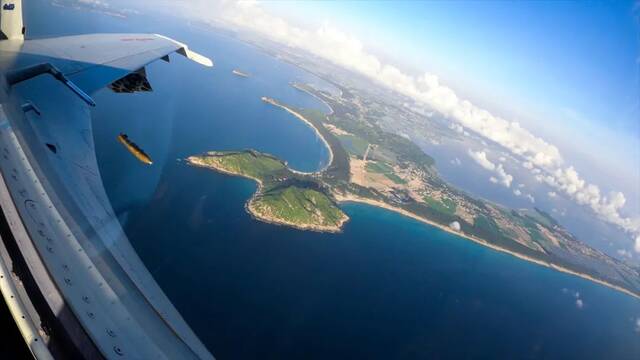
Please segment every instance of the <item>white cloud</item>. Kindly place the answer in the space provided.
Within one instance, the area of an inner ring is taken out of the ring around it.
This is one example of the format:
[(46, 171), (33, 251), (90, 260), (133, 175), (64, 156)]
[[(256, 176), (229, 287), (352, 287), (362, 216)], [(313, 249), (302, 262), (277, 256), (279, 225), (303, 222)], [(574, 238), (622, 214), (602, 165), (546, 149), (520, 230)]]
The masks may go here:
[(579, 291), (572, 291), (566, 288), (563, 288), (562, 291), (564, 294), (571, 295), (575, 298), (575, 304), (578, 309), (583, 309), (584, 305), (585, 305), (584, 300), (583, 300)]
[(452, 122), (452, 123), (449, 124), (449, 128), (454, 131), (461, 134), (463, 133), (464, 129), (461, 125)]
[(573, 291), (567, 288), (562, 288), (561, 290), (563, 294), (571, 296), (575, 299), (575, 304), (578, 309), (582, 309), (585, 305), (584, 301), (581, 297), (581, 295), (579, 291)]
[[(378, 58), (367, 52), (360, 40), (328, 24), (324, 24), (315, 30), (310, 30), (288, 24), (285, 20), (267, 12), (256, 2), (239, 2), (225, 1), (213, 6), (209, 1), (199, 1), (200, 8), (192, 8), (192, 16), (215, 17), (229, 25), (255, 31), (272, 40), (307, 51), (343, 67), (364, 75), (376, 82), (407, 96), (426, 107), (426, 111), (437, 111), (453, 122), (452, 129), (470, 137), (469, 130), (510, 150), (512, 156), (523, 160), (523, 167), (537, 172), (536, 180), (547, 183), (556, 191), (560, 191), (579, 204), (589, 206), (601, 219), (618, 226), (634, 236), (640, 236), (640, 217), (632, 218), (623, 216), (621, 211), (625, 203), (624, 194), (615, 191), (607, 196), (601, 195), (598, 187), (581, 178), (573, 167), (566, 166), (558, 148), (533, 134), (518, 123), (495, 115), (461, 98), (450, 88), (442, 84), (436, 75), (427, 73), (417, 76), (408, 75), (393, 65), (382, 63)], [(498, 175), (495, 179), (509, 188), (511, 179)], [(640, 245), (636, 244), (635, 250), (640, 252)]]
[(634, 257), (633, 256), (632, 252), (625, 249), (619, 249), (615, 252), (622, 257), (625, 257), (630, 259)]
[(640, 253), (640, 235), (638, 235), (635, 240), (634, 248), (635, 252)]
[(556, 209), (558, 208), (553, 208), (552, 211), (553, 213), (557, 213), (562, 216), (565, 216), (566, 215), (566, 211), (565, 209), (561, 210)]
[(461, 163), (460, 159), (456, 157), (456, 158), (453, 159), (449, 162), (453, 165), (457, 166), (461, 165)]
[(506, 157), (502, 156), (500, 156), (498, 160), (501, 162), (505, 162), (506, 161)]
[(97, 0), (77, 0), (78, 2), (83, 4), (99, 6), (107, 8), (109, 7), (109, 4), (104, 2), (105, 1)]
[(500, 181), (501, 184), (508, 188), (510, 187), (513, 180), (513, 176), (507, 173), (506, 172), (503, 167), (502, 164), (499, 164), (496, 169), (497, 174), (499, 175)]
[(557, 195), (557, 193), (552, 191), (550, 192), (548, 192), (548, 196), (551, 198), (555, 198)]
[(635, 322), (635, 331), (639, 333), (640, 333), (640, 317), (638, 317)]
[(487, 170), (495, 172), (496, 176), (489, 177), (489, 180), (493, 183), (498, 183), (508, 188), (510, 187), (514, 177), (506, 172), (502, 164), (497, 165), (490, 161), (487, 157), (486, 151), (479, 151), (475, 152), (469, 149), (468, 151), (469, 156), (474, 160), (482, 167)]
[[(522, 196), (529, 200), (531, 203), (535, 203), (535, 198), (530, 194), (523, 193), (520, 189), (516, 189), (512, 192), (517, 196)], [(557, 211), (557, 209), (553, 209), (552, 211)]]
[(494, 163), (493, 163), (488, 159), (485, 151), (481, 151), (475, 152), (471, 150), (468, 150), (468, 153), (471, 158), (476, 161), (479, 165), (488, 170), (493, 171), (497, 168), (496, 167)]
[[(616, 225), (634, 236), (640, 236), (640, 217), (631, 218), (623, 216), (621, 211), (627, 200), (622, 192), (612, 192), (605, 196), (597, 185), (587, 183), (572, 166), (564, 168), (548, 169), (533, 168), (531, 172), (535, 174), (534, 178), (541, 183), (545, 183), (556, 191), (549, 192), (550, 197), (552, 193), (557, 195), (557, 191), (564, 193), (568, 198), (573, 199), (577, 204), (590, 207), (597, 216), (609, 223)], [(640, 247), (636, 251), (640, 253)]]
[(376, 57), (368, 53), (358, 39), (328, 24), (324, 24), (314, 31), (307, 30), (287, 24), (285, 20), (267, 13), (257, 3), (227, 3), (219, 17), (234, 25), (244, 27), (258, 32), (276, 41), (306, 50), (344, 67), (356, 71), (394, 90), (428, 106), (465, 127), (503, 146), (539, 166), (562, 163), (562, 159), (557, 148), (532, 134), (517, 122), (505, 120), (488, 112), (459, 97), (452, 89), (442, 84), (436, 75), (428, 73), (415, 77), (406, 74), (393, 65), (384, 64)]
[(526, 186), (524, 184), (520, 183), (519, 185), (518, 183), (518, 188), (523, 188)]

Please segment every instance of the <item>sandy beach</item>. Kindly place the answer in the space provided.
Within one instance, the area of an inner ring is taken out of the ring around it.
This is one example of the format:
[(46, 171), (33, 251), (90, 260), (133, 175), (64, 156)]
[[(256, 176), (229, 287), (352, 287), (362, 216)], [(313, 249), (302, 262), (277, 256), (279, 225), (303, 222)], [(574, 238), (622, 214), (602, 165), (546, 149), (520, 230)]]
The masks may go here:
[(329, 158), (326, 165), (321, 169), (317, 171), (313, 172), (301, 172), (293, 169), (289, 169), (293, 172), (305, 175), (322, 172), (323, 171), (330, 166), (333, 161), (334, 155), (332, 150), (328, 142), (320, 132), (314, 125), (314, 124), (307, 119), (302, 115), (286, 106), (281, 104), (274, 100), (266, 97), (262, 97), (262, 100), (272, 105), (283, 109), (308, 125), (316, 134), (322, 141), (327, 149), (329, 153)]
[[(401, 208), (395, 207), (384, 202), (348, 195), (334, 194), (337, 201), (342, 203), (347, 202), (353, 202), (362, 203), (386, 209), (395, 212), (441, 229), (497, 251), (502, 252), (526, 261), (585, 279), (621, 292), (634, 297), (640, 300), (640, 295), (629, 290), (594, 277), (590, 275), (574, 271), (564, 267), (527, 256), (498, 246), (481, 239), (450, 228), (421, 217)], [(312, 123), (303, 116), (295, 111), (268, 98), (263, 97), (263, 101), (268, 102), (275, 106), (282, 108), (297, 118), (310, 126), (323, 141), (330, 154), (330, 158), (326, 166), (317, 172), (321, 172), (329, 166), (333, 160), (333, 153), (328, 143)], [(296, 87), (297, 89), (307, 92), (306, 90)]]
[(329, 114), (327, 114), (328, 116), (333, 114), (334, 112), (333, 108), (323, 99), (314, 94), (295, 83), (292, 83), (291, 86), (300, 91), (304, 92), (309, 95), (315, 98), (322, 103), (330, 110)]
[(636, 298), (640, 300), (640, 295), (617, 285), (595, 278), (588, 274), (580, 273), (558, 265), (543, 261), (521, 254), (512, 251), (489, 243), (479, 238), (472, 236), (463, 233), (421, 217), (414, 214), (401, 208), (395, 207), (383, 202), (359, 197), (352, 195), (346, 195), (336, 194), (335, 197), (337, 201), (341, 203), (350, 202), (362, 203), (386, 209), (414, 219), (453, 234), (487, 247), (510, 255), (529, 262), (565, 273), (580, 277), (585, 279), (621, 292)]
[[(362, 203), (386, 209), (425, 223), (497, 251), (502, 252), (526, 261), (558, 271), (576, 276), (610, 288), (621, 292), (636, 298), (640, 300), (640, 295), (629, 290), (619, 286), (594, 277), (590, 275), (582, 273), (551, 263), (537, 259), (503, 248), (471, 235), (466, 234), (460, 231), (456, 231), (447, 226), (439, 224), (398, 207), (393, 206), (383, 202), (359, 197), (349, 194), (346, 195), (334, 193), (335, 200), (340, 203), (351, 202)], [(325, 145), (329, 152), (329, 160), (325, 166), (316, 172), (309, 173), (301, 172), (290, 169), (293, 172), (307, 175), (324, 171), (333, 161), (333, 152), (327, 141), (315, 126), (301, 114), (284, 105), (270, 98), (262, 97), (263, 101), (283, 109), (312, 128)], [(294, 224), (284, 222), (277, 219), (271, 219), (260, 214), (253, 210), (251, 206), (252, 198), (246, 205), (247, 211), (254, 217), (259, 220), (274, 224), (291, 226), (303, 230), (308, 230), (324, 232), (340, 232), (342, 227), (349, 219), (348, 217), (335, 228), (324, 228), (304, 227)], [(262, 186), (261, 182), (257, 179), (251, 178), (260, 184), (256, 194), (260, 193)], [(190, 164), (197, 166), (208, 167), (201, 164), (198, 164), (190, 161)], [(219, 169), (218, 171), (232, 175), (238, 175)], [(306, 90), (296, 87), (297, 89), (307, 92)]]

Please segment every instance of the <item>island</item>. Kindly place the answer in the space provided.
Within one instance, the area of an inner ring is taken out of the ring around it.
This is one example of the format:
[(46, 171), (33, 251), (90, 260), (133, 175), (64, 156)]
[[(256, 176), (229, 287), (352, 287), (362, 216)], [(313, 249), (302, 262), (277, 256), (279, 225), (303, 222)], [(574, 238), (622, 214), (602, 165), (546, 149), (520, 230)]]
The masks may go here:
[(313, 109), (296, 108), (269, 97), (262, 97), (263, 103), (283, 110), (308, 125), (329, 149), (330, 159), (325, 167), (314, 173), (302, 173), (289, 168), (285, 162), (270, 155), (251, 150), (224, 152), (213, 151), (189, 157), (186, 163), (222, 173), (252, 179), (258, 183), (258, 190), (246, 204), (245, 209), (257, 220), (307, 230), (326, 232), (339, 232), (349, 219), (338, 205), (345, 202), (357, 202), (387, 209), (426, 223), (498, 251), (553, 269), (578, 276), (640, 298), (640, 279), (638, 269), (611, 257), (579, 241), (565, 229), (549, 214), (539, 209), (511, 209), (470, 195), (446, 183), (437, 173), (434, 160), (406, 136), (387, 131), (367, 116), (361, 100), (347, 88), (341, 88), (341, 94), (330, 94), (304, 84), (292, 84), (296, 89), (306, 92), (324, 102), (331, 110), (329, 114)]
[(350, 219), (337, 205), (328, 188), (310, 174), (296, 172), (288, 168), (284, 162), (271, 155), (251, 150), (233, 152), (213, 152), (187, 158), (187, 162), (191, 165), (210, 169), (223, 173), (248, 178), (257, 182), (258, 190), (246, 204), (247, 211), (256, 219), (270, 223), (290, 226), (298, 229), (325, 232), (339, 232), (344, 223)]
[(249, 74), (241, 71), (237, 69), (234, 69), (232, 72), (233, 74), (238, 76), (241, 77), (245, 77), (245, 78), (250, 76)]

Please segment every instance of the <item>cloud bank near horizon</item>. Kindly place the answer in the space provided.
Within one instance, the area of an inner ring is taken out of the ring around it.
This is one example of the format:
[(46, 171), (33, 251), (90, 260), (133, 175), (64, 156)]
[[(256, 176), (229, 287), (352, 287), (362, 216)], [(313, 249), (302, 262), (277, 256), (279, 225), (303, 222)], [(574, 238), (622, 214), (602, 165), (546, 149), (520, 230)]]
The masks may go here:
[[(520, 161), (523, 167), (529, 170), (538, 182), (544, 183), (578, 204), (590, 207), (598, 217), (621, 228), (634, 238), (633, 249), (640, 254), (640, 216), (630, 217), (623, 214), (626, 198), (622, 192), (614, 192), (604, 195), (598, 186), (588, 182), (580, 176), (573, 166), (566, 164), (558, 148), (524, 128), (518, 122), (504, 119), (461, 98), (450, 88), (442, 84), (436, 75), (426, 72), (417, 76), (410, 75), (390, 64), (384, 64), (375, 56), (367, 52), (362, 42), (355, 37), (327, 24), (311, 30), (289, 24), (286, 20), (271, 14), (254, 1), (235, 2), (225, 1), (213, 6), (207, 1), (202, 4), (207, 11), (200, 11), (193, 15), (217, 19), (229, 25), (258, 33), (274, 41), (303, 50), (367, 77), (384, 86), (408, 97), (432, 111), (436, 111), (452, 121), (463, 131), (471, 131), (505, 148)], [(513, 178), (502, 170), (494, 180), (509, 188)], [(498, 171), (494, 163), (494, 168), (487, 170)]]

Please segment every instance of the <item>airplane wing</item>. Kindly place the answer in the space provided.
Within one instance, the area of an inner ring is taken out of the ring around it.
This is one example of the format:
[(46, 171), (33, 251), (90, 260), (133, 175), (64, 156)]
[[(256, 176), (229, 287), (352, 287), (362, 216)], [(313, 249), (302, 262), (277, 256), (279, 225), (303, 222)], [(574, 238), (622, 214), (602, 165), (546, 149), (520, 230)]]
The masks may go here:
[(186, 45), (156, 34), (98, 34), (23, 41), (18, 30), (5, 28), (5, 13), (19, 9), (20, 1), (13, 7), (2, 6), (2, 31), (6, 39), (0, 41), (0, 119), (0, 266), (0, 279), (6, 268), (12, 268), (17, 280), (10, 287), (0, 280), (0, 291), (13, 294), (7, 302), (23, 336), (34, 354), (41, 353), (43, 345), (53, 352), (69, 347), (84, 357), (151, 359), (213, 358), (157, 284), (131, 245), (115, 215), (105, 191), (96, 160), (89, 107), (92, 102), (88, 94), (134, 73), (144, 75), (144, 65), (175, 52), (206, 66), (213, 65), (210, 60), (189, 50)]
[[(168, 60), (168, 55), (175, 52), (207, 67), (213, 66), (212, 61), (208, 58), (190, 50), (187, 45), (169, 38), (156, 34), (89, 34), (45, 39), (27, 40), (7, 40), (0, 42), (0, 49), (3, 53), (4, 68), (10, 71), (16, 71), (34, 64), (51, 64), (80, 88), (88, 93), (92, 93), (133, 72), (158, 59)], [(10, 55), (20, 53), (19, 59)]]

